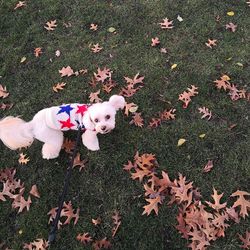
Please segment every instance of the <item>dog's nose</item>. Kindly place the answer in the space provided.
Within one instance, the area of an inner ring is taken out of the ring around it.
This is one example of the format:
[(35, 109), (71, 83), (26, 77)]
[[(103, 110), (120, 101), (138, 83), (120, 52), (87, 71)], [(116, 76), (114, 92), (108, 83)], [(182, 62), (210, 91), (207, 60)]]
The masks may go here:
[(106, 129), (106, 126), (102, 126), (101, 129), (103, 131), (107, 130)]

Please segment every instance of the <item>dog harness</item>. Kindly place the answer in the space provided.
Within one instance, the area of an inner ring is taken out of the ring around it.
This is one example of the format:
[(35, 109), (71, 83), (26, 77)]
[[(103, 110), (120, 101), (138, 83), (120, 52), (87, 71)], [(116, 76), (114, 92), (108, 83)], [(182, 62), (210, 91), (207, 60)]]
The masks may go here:
[(75, 103), (73, 104), (67, 104), (59, 106), (52, 107), (47, 109), (46, 114), (46, 121), (49, 127), (53, 128), (53, 129), (65, 131), (72, 130), (78, 130), (78, 126), (84, 127), (82, 121), (83, 123), (83, 118), (85, 113), (88, 109), (89, 105), (85, 104), (81, 104)]

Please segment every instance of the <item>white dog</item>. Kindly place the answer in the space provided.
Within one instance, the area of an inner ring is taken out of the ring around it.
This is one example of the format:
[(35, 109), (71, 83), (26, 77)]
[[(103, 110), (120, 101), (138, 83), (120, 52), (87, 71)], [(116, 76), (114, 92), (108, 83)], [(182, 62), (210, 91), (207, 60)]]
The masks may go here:
[(10, 116), (5, 118), (0, 121), (0, 138), (6, 146), (13, 150), (23, 147), (30, 146), (35, 138), (43, 142), (42, 154), (44, 159), (52, 159), (58, 157), (60, 151), (63, 143), (63, 131), (71, 129), (77, 130), (79, 125), (80, 125), (85, 127), (85, 131), (82, 135), (82, 142), (87, 148), (93, 151), (99, 150), (99, 144), (97, 136), (98, 133), (105, 134), (111, 131), (115, 126), (115, 119), (116, 111), (124, 108), (125, 104), (124, 96), (112, 95), (108, 101), (101, 103), (96, 103), (91, 105), (79, 104), (70, 104), (43, 109), (36, 114), (30, 122), (26, 122), (19, 118)]

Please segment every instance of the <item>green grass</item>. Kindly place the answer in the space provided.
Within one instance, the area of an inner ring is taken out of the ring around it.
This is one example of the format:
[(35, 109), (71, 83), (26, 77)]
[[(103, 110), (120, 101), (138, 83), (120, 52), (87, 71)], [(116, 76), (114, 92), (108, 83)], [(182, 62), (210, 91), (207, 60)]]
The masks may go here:
[[(99, 238), (110, 236), (112, 212), (116, 209), (120, 211), (122, 218), (122, 224), (112, 244), (114, 249), (138, 249), (142, 250), (167, 249), (186, 249), (187, 243), (174, 227), (176, 223), (177, 207), (160, 206), (159, 215), (141, 216), (145, 202), (143, 196), (143, 186), (130, 178), (129, 174), (122, 169), (127, 160), (132, 158), (135, 152), (156, 154), (161, 170), (167, 171), (171, 178), (176, 178), (180, 172), (199, 187), (205, 199), (209, 199), (213, 187), (224, 193), (225, 199), (229, 199), (230, 194), (238, 189), (249, 191), (250, 176), (249, 104), (246, 100), (232, 101), (226, 93), (215, 89), (213, 81), (225, 73), (229, 75), (234, 83), (249, 90), (249, 55), (250, 51), (249, 8), (244, 1), (164, 0), (116, 1), (79, 0), (57, 1), (48, 0), (38, 1), (27, 1), (27, 7), (12, 11), (17, 1), (9, 0), (0, 0), (0, 83), (7, 86), (10, 95), (6, 100), (15, 104), (11, 110), (1, 111), (0, 116), (15, 115), (22, 115), (23, 119), (30, 120), (37, 111), (49, 106), (73, 102), (88, 102), (89, 93), (96, 90), (90, 88), (88, 84), (93, 72), (97, 72), (97, 67), (107, 67), (114, 71), (113, 77), (120, 85), (124, 84), (123, 76), (133, 76), (138, 72), (145, 77), (145, 87), (127, 101), (137, 103), (147, 123), (158, 112), (170, 107), (177, 108), (177, 119), (154, 130), (129, 126), (129, 119), (119, 113), (116, 128), (110, 135), (100, 137), (101, 151), (89, 153), (85, 147), (80, 148), (81, 154), (89, 158), (87, 169), (80, 173), (74, 170), (67, 199), (72, 201), (74, 207), (80, 207), (81, 211), (79, 221), (76, 226), (66, 226), (58, 232), (57, 241), (50, 249), (84, 249), (76, 240), (76, 234), (84, 232), (89, 232)], [(49, 229), (47, 212), (57, 204), (68, 162), (68, 156), (62, 151), (60, 157), (54, 160), (46, 161), (41, 158), (41, 142), (36, 142), (24, 152), (30, 156), (31, 161), (25, 166), (18, 165), (18, 152), (12, 151), (0, 144), (1, 156), (0, 168), (17, 167), (17, 175), (25, 184), (27, 190), (36, 183), (41, 194), (41, 199), (34, 199), (29, 212), (18, 214), (12, 209), (10, 201), (0, 203), (0, 241), (4, 241), (10, 248), (21, 249), (24, 242), (29, 242), (39, 238), (47, 238)], [(209, 249), (239, 249), (240, 244), (237, 233), (244, 233), (250, 225), (248, 219), (233, 225), (226, 231), (226, 237), (215, 242)], [(87, 68), (89, 72), (86, 76), (72, 77), (63, 79), (68, 85), (61, 93), (52, 93), (52, 86), (61, 80), (58, 70), (69, 64), (74, 70)], [(192, 101), (187, 109), (183, 109), (177, 96), (192, 84), (199, 86), (199, 93)], [(197, 110), (201, 106), (205, 106), (212, 110), (214, 117), (211, 121), (201, 120)], [(159, 49), (150, 47), (151, 38), (156, 36), (160, 38), (161, 46), (168, 48), (169, 54), (160, 54)], [(174, 21), (174, 29), (163, 31), (158, 24), (165, 16)], [(47, 21), (57, 19), (58, 27), (52, 32), (47, 32), (43, 27)], [(93, 55), (88, 47), (90, 43), (100, 43), (104, 48), (102, 52)], [(209, 173), (203, 174), (202, 169), (209, 159), (214, 159), (214, 169)], [(212, 49), (206, 48), (205, 43), (209, 38), (218, 39), (218, 46)], [(102, 216), (103, 222), (99, 229), (93, 227), (90, 219)], [(238, 27), (235, 33), (225, 30), (225, 24), (230, 22), (236, 23)], [(35, 47), (42, 47), (43, 53), (39, 58), (34, 58), (33, 51)], [(175, 146), (179, 138), (187, 138), (186, 144), (179, 148)], [(90, 23), (98, 23), (98, 32), (89, 31)], [(107, 32), (108, 27), (116, 27), (117, 35)], [(159, 100), (159, 94), (173, 104), (169, 105)], [(61, 52), (61, 57), (55, 58), (54, 53), (58, 48)], [(178, 13), (185, 19), (181, 23), (176, 20)], [(238, 125), (231, 132), (227, 128), (234, 123)], [(232, 18), (225, 14), (231, 10), (236, 13)], [(177, 68), (171, 72), (170, 67), (174, 63), (178, 63)], [(76, 133), (71, 132), (66, 135), (74, 140)], [(73, 24), (70, 28), (63, 27), (64, 22)], [(107, 100), (109, 96), (102, 92), (101, 97)], [(20, 60), (24, 56), (28, 58), (22, 65)], [(197, 136), (206, 132), (206, 137), (201, 139)], [(218, 14), (221, 18), (219, 22), (214, 21)], [(243, 63), (243, 67), (236, 66), (237, 62)], [(119, 93), (117, 87), (112, 93)], [(227, 61), (230, 56), (233, 60)]]

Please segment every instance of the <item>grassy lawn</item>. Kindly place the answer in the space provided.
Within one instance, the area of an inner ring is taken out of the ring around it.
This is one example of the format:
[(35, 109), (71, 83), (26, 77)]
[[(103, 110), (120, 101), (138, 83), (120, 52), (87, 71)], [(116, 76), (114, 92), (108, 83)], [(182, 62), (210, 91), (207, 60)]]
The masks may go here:
[[(99, 239), (111, 236), (112, 221), (111, 217), (114, 210), (118, 210), (122, 217), (122, 223), (115, 237), (112, 241), (113, 249), (138, 249), (143, 250), (166, 249), (187, 249), (187, 243), (174, 227), (178, 210), (177, 206), (168, 207), (165, 202), (159, 209), (159, 215), (141, 215), (145, 204), (143, 193), (143, 185), (131, 179), (129, 174), (123, 170), (123, 164), (132, 159), (136, 151), (155, 154), (159, 164), (159, 170), (166, 170), (172, 179), (177, 178), (178, 173), (182, 173), (200, 189), (204, 199), (209, 200), (214, 186), (220, 193), (224, 192), (225, 201), (232, 205), (229, 196), (238, 189), (249, 191), (250, 176), (249, 103), (246, 99), (232, 101), (226, 92), (216, 89), (213, 81), (227, 73), (236, 85), (249, 91), (250, 64), (249, 60), (250, 48), (249, 12), (250, 8), (244, 0), (207, 1), (203, 0), (164, 0), (113, 1), (103, 0), (33, 1), (27, 0), (27, 6), (14, 11), (17, 0), (0, 0), (0, 84), (4, 85), (10, 93), (9, 97), (1, 101), (14, 103), (13, 109), (0, 111), (0, 117), (21, 115), (24, 120), (30, 120), (38, 110), (54, 105), (75, 102), (87, 103), (91, 92), (97, 91), (100, 87), (93, 88), (88, 84), (98, 67), (107, 67), (113, 71), (112, 77), (119, 84), (109, 95), (101, 91), (100, 97), (106, 101), (111, 94), (119, 93), (120, 86), (125, 85), (124, 76), (132, 77), (139, 72), (144, 78), (145, 86), (126, 101), (137, 103), (145, 121), (145, 127), (141, 128), (129, 124), (131, 119), (119, 112), (116, 129), (109, 135), (99, 137), (101, 150), (97, 152), (91, 152), (82, 146), (79, 150), (82, 156), (88, 158), (89, 162), (85, 170), (80, 172), (74, 168), (67, 200), (71, 200), (74, 208), (80, 207), (80, 219), (76, 225), (70, 224), (59, 230), (55, 244), (49, 249), (85, 249), (75, 238), (78, 233), (88, 232)], [(47, 238), (49, 229), (47, 212), (52, 208), (57, 206), (58, 197), (61, 192), (69, 155), (62, 150), (59, 158), (48, 161), (41, 159), (41, 143), (37, 141), (29, 148), (22, 151), (30, 157), (30, 162), (26, 165), (18, 165), (19, 151), (12, 151), (0, 144), (1, 156), (0, 169), (11, 167), (17, 168), (17, 177), (21, 179), (28, 192), (33, 184), (37, 185), (41, 195), (40, 199), (32, 199), (30, 211), (19, 214), (11, 207), (11, 200), (0, 203), (0, 238), (10, 249), (22, 249), (23, 242), (30, 242), (38, 238)], [(237, 233), (243, 234), (250, 227), (249, 218), (227, 228), (225, 238), (220, 238), (208, 249), (241, 249)], [(176, 120), (165, 123), (154, 130), (147, 128), (150, 119), (165, 109), (176, 108)], [(198, 87), (199, 94), (193, 98), (187, 109), (183, 109), (178, 96), (192, 84)], [(58, 70), (69, 65), (75, 70), (83, 68), (88, 69), (88, 73), (84, 76), (61, 78)], [(207, 106), (214, 114), (211, 120), (202, 119), (197, 108)], [(174, 28), (170, 30), (161, 30), (159, 23), (166, 17), (174, 21)], [(46, 22), (55, 19), (58, 25), (54, 31), (49, 32), (43, 28)], [(67, 83), (64, 90), (58, 93), (53, 92), (52, 86), (61, 80)], [(213, 159), (214, 167), (211, 172), (204, 174), (202, 170), (207, 161)], [(93, 54), (88, 45), (98, 43), (104, 49), (99, 53)], [(232, 22), (238, 25), (236, 33), (225, 29), (225, 24)], [(161, 43), (159, 48), (150, 47), (152, 37), (159, 37)], [(209, 38), (218, 40), (217, 45), (211, 49), (204, 44)], [(101, 225), (95, 228), (90, 220), (99, 216), (103, 219)], [(42, 47), (43, 54), (37, 59), (32, 52), (38, 47)], [(180, 147), (176, 146), (179, 138), (186, 138), (186, 143)], [(98, 31), (93, 31), (89, 29), (91, 23), (98, 23)], [(77, 133), (67, 132), (66, 137), (74, 139)], [(168, 54), (160, 53), (160, 47), (167, 48)], [(176, 19), (178, 14), (185, 20), (181, 23)], [(110, 27), (115, 27), (116, 33), (107, 32)], [(61, 56), (55, 57), (55, 50), (60, 50)], [(234, 16), (228, 16), (227, 11), (234, 11)], [(207, 134), (203, 140), (198, 136), (203, 133)], [(27, 58), (24, 63), (20, 63), (22, 56)], [(238, 125), (231, 130), (227, 129), (233, 124)], [(171, 70), (172, 64), (177, 64), (176, 68)], [(71, 23), (71, 28), (64, 25)]]

